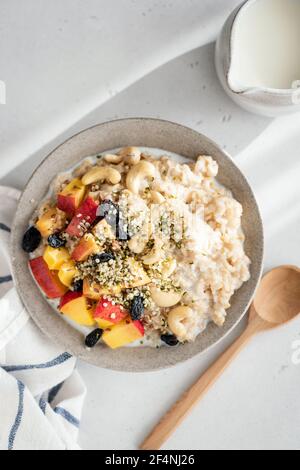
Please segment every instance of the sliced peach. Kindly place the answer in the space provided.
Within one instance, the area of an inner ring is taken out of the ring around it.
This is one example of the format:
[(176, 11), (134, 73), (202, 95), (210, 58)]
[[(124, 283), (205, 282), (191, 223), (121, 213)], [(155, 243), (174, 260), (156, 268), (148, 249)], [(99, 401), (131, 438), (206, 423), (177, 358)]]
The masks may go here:
[(70, 260), (70, 261), (65, 262), (61, 267), (59, 271), (58, 276), (61, 282), (65, 285), (70, 288), (72, 285), (74, 278), (78, 276), (79, 272), (74, 261)]
[(60, 298), (66, 293), (67, 289), (60, 281), (56, 272), (51, 272), (42, 256), (38, 258), (34, 259), (29, 262), (33, 275), (40, 287), (48, 298), (53, 299)]
[(88, 230), (88, 227), (92, 225), (96, 219), (97, 215), (98, 203), (94, 201), (93, 197), (87, 197), (84, 201), (79, 207), (76, 211), (75, 214), (66, 231), (71, 237), (82, 237), (84, 233)]
[(44, 253), (43, 257), (48, 266), (50, 270), (60, 270), (61, 266), (65, 263), (70, 260), (70, 255), (67, 249), (65, 248), (53, 248), (49, 246), (47, 246)]
[(97, 244), (95, 239), (92, 234), (86, 234), (80, 241), (78, 245), (75, 248), (72, 254), (72, 258), (74, 261), (81, 262), (87, 260), (89, 256), (90, 256), (99, 252), (100, 250), (98, 245)]
[(105, 329), (113, 326), (119, 323), (127, 317), (128, 317), (128, 312), (120, 305), (114, 304), (106, 299), (102, 298), (97, 305), (96, 309), (94, 313), (94, 318), (101, 329)]
[(142, 338), (145, 333), (143, 325), (140, 321), (132, 321), (129, 317), (118, 324), (107, 330), (103, 334), (102, 338), (105, 343), (112, 349), (116, 349), (129, 344)]
[(83, 184), (80, 179), (75, 179), (70, 182), (62, 192), (58, 194), (58, 198), (57, 207), (61, 210), (67, 213), (68, 215), (73, 216), (75, 212), (81, 204), (84, 197), (86, 188)]
[(41, 216), (36, 224), (36, 227), (44, 238), (47, 238), (54, 233), (61, 230), (65, 227), (66, 221), (66, 216), (63, 212), (56, 208), (50, 208)]
[(73, 321), (80, 325), (85, 326), (95, 326), (95, 321), (93, 317), (94, 313), (95, 307), (90, 301), (81, 294), (72, 292), (67, 294), (61, 301), (60, 307), (60, 311), (69, 318)]
[(59, 309), (60, 310), (66, 305), (69, 303), (82, 297), (82, 292), (77, 292), (69, 291), (61, 298), (60, 302)]
[(109, 289), (101, 286), (98, 284), (92, 282), (91, 283), (87, 277), (85, 280), (84, 278), (83, 288), (83, 292), (86, 297), (95, 300), (100, 300), (103, 296), (107, 295), (116, 296), (120, 294), (121, 292), (121, 287), (119, 286), (113, 286), (115, 287)]

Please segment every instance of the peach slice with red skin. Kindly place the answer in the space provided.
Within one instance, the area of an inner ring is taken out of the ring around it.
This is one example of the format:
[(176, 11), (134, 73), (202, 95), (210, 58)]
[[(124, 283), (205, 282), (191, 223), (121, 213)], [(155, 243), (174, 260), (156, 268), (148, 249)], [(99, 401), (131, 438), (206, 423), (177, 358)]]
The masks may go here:
[(86, 188), (83, 184), (80, 179), (75, 179), (70, 182), (62, 192), (58, 194), (57, 203), (57, 207), (72, 217), (82, 202), (85, 194)]
[(93, 317), (95, 308), (95, 305), (88, 299), (84, 297), (82, 293), (68, 292), (61, 300), (59, 309), (63, 314), (76, 323), (83, 326), (91, 326), (91, 327), (95, 325), (95, 321)]
[(99, 302), (94, 313), (94, 318), (101, 329), (105, 329), (113, 326), (119, 323), (127, 317), (128, 317), (128, 312), (121, 305), (115, 304), (108, 300), (103, 297)]
[(65, 227), (66, 221), (66, 214), (55, 207), (50, 208), (42, 215), (40, 217), (36, 224), (36, 228), (41, 232), (42, 237), (47, 238), (54, 233), (60, 231)]
[(43, 257), (49, 268), (51, 270), (57, 271), (60, 270), (61, 266), (65, 263), (70, 260), (70, 256), (68, 251), (67, 249), (62, 247), (60, 248), (53, 248), (49, 246), (47, 246), (44, 252), (44, 253)]
[(129, 317), (116, 325), (111, 328), (107, 329), (103, 334), (102, 338), (105, 344), (112, 349), (116, 349), (129, 344), (140, 339), (144, 337), (145, 331), (143, 325), (139, 320), (133, 322)]
[(59, 307), (60, 310), (67, 304), (83, 296), (82, 292), (78, 292), (68, 291), (61, 299)]
[(92, 234), (87, 234), (81, 239), (79, 243), (75, 248), (71, 256), (73, 260), (77, 262), (81, 262), (87, 260), (89, 256), (90, 256), (99, 252), (100, 251), (95, 239)]
[(40, 287), (49, 299), (54, 299), (62, 297), (67, 291), (67, 287), (63, 285), (60, 281), (56, 272), (51, 272), (42, 256), (38, 258), (34, 259), (29, 262), (33, 275)]
[(115, 286), (108, 289), (108, 288), (103, 287), (100, 285), (92, 282), (87, 278), (84, 279), (83, 288), (83, 292), (85, 296), (91, 299), (99, 301), (102, 297), (106, 295), (110, 295), (115, 296), (120, 294), (121, 292), (121, 287), (119, 286)]
[(75, 277), (79, 276), (79, 271), (76, 266), (76, 264), (73, 260), (69, 260), (62, 265), (58, 273), (59, 278), (62, 283), (63, 284), (69, 288), (72, 286), (73, 281)]
[[(92, 225), (96, 219), (97, 215), (98, 204), (92, 197), (87, 197), (85, 200), (76, 211), (74, 216), (69, 225), (66, 231), (66, 233), (73, 237), (81, 238), (88, 229), (88, 226)], [(90, 224), (87, 226), (85, 225)]]

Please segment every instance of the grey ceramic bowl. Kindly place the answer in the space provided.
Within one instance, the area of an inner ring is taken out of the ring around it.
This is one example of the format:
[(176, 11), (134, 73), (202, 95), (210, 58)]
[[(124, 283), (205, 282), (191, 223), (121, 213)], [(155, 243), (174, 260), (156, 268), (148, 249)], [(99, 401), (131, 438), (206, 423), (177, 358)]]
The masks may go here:
[[(12, 246), (13, 274), (17, 288), (28, 311), (41, 330), (56, 343), (72, 354), (92, 364), (105, 368), (123, 371), (150, 371), (169, 367), (193, 357), (214, 345), (227, 335), (246, 313), (261, 276), (263, 260), (263, 229), (259, 210), (252, 191), (245, 178), (227, 154), (208, 138), (190, 129), (170, 122), (148, 119), (127, 119), (102, 124), (84, 131), (70, 139), (49, 155), (33, 174), (21, 197), (16, 215), (12, 232)], [(146, 347), (132, 348), (125, 348), (113, 351), (104, 346), (100, 346), (91, 351), (85, 349), (82, 334), (73, 328), (54, 312), (39, 290), (29, 271), (27, 255), (21, 250), (21, 241), (33, 212), (44, 197), (51, 181), (56, 175), (77, 164), (84, 158), (111, 149), (130, 145), (157, 148), (175, 153), (193, 159), (202, 154), (210, 155), (220, 164), (219, 181), (232, 190), (235, 197), (244, 207), (243, 227), (246, 235), (246, 252), (252, 261), (251, 278), (233, 297), (227, 320), (223, 328), (210, 324), (206, 331), (193, 343), (173, 348), (164, 347), (158, 350)]]

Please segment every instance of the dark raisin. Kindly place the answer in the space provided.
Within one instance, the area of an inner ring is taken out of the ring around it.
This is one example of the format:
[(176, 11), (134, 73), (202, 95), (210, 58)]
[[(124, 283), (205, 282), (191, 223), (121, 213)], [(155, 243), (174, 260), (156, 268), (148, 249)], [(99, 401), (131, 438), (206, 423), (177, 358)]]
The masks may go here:
[(27, 253), (31, 253), (35, 251), (39, 246), (41, 242), (42, 238), (42, 237), (39, 231), (34, 227), (30, 227), (25, 234), (23, 238), (22, 245), (23, 250)]
[(91, 348), (95, 347), (96, 345), (100, 340), (103, 334), (103, 330), (101, 329), (96, 329), (86, 337), (85, 342), (86, 347)]
[(144, 315), (145, 306), (144, 308), (144, 298), (141, 296), (135, 296), (131, 303), (130, 310), (130, 315), (133, 321), (138, 320)]
[(115, 259), (115, 257), (113, 253), (100, 253), (102, 254), (97, 254), (92, 257), (92, 261), (95, 266), (96, 266), (102, 263), (106, 263), (110, 261)]
[(78, 280), (74, 282), (72, 286), (72, 290), (75, 292), (82, 292), (83, 290), (83, 282), (82, 280)]
[(50, 235), (48, 239), (48, 245), (53, 248), (60, 248), (66, 245), (66, 240), (59, 234), (52, 234), (54, 235)]
[(162, 341), (169, 346), (173, 347), (178, 345), (180, 343), (175, 335), (162, 335), (161, 338)]

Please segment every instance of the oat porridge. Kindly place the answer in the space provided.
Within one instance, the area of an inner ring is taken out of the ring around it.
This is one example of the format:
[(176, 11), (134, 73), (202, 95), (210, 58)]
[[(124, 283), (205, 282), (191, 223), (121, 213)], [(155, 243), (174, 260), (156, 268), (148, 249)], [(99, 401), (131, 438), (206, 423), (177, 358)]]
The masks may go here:
[(250, 277), (250, 261), (244, 250), (244, 236), (241, 223), (243, 211), (241, 204), (234, 199), (230, 191), (217, 183), (218, 165), (210, 156), (199, 156), (196, 162), (180, 163), (169, 156), (153, 156), (150, 148), (146, 151), (131, 147), (113, 153), (87, 159), (76, 168), (57, 177), (46, 200), (42, 203), (23, 239), (23, 249), (30, 254), (31, 272), (47, 298), (54, 302), (60, 313), (76, 327), (84, 328), (86, 347), (93, 347), (100, 342), (113, 349), (128, 345), (150, 344), (158, 347), (162, 345), (175, 346), (180, 343), (193, 342), (211, 321), (220, 327), (225, 323), (232, 296)]

